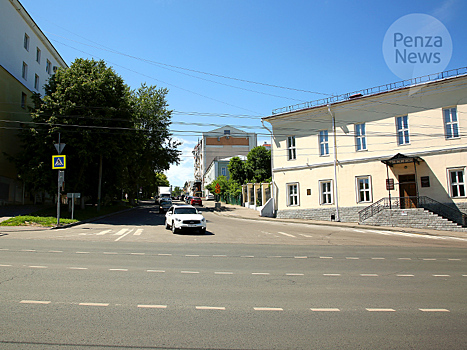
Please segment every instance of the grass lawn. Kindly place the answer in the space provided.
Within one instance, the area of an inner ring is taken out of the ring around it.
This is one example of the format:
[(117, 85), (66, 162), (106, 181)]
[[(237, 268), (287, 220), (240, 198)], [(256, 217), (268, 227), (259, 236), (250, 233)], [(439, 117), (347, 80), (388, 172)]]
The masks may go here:
[[(49, 227), (55, 227), (57, 223), (56, 205), (52, 207), (35, 212), (29, 215), (14, 217), (0, 223), (0, 226), (30, 226), (35, 225)], [(88, 206), (83, 210), (75, 208), (73, 221), (71, 218), (71, 212), (68, 212), (68, 206), (62, 206), (60, 216), (60, 224), (63, 225), (98, 217), (130, 208), (130, 206), (121, 204), (103, 207), (102, 206), (99, 212), (95, 206)]]

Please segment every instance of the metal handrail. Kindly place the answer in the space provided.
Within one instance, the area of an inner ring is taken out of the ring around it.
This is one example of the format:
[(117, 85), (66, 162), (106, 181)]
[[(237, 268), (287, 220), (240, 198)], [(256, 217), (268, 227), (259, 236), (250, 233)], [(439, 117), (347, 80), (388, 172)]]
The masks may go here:
[(398, 197), (392, 198), (386, 197), (381, 199), (360, 211), (359, 212), (359, 221), (362, 222), (375, 215), (385, 209), (399, 209), (422, 208), (432, 212), (467, 228), (467, 214), (462, 212), (458, 209), (439, 202), (427, 196), (419, 196), (417, 197)]
[(351, 99), (354, 97), (360, 97), (394, 90), (419, 84), (467, 74), (467, 66), (459, 68), (414, 78), (365, 89), (339, 95), (335, 95), (325, 98), (274, 109), (272, 115), (280, 114), (325, 105)]

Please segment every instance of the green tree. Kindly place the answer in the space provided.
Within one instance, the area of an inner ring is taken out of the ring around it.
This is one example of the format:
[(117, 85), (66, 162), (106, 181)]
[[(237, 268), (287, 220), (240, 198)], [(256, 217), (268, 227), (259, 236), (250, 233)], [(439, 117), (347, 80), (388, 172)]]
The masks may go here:
[(250, 151), (247, 156), (247, 160), (245, 165), (248, 181), (256, 183), (261, 182), (269, 181), (271, 177), (271, 152), (263, 146), (257, 146)]
[(237, 183), (242, 184), (246, 183), (247, 177), (246, 175), (245, 162), (243, 161), (238, 157), (232, 157), (230, 161), (229, 160), (228, 169), (230, 174), (230, 178), (236, 181)]

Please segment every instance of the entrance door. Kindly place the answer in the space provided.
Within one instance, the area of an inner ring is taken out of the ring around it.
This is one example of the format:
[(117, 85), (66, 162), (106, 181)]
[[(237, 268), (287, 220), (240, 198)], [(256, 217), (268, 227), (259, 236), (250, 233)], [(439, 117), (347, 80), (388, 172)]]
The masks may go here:
[(411, 174), (409, 175), (399, 175), (399, 180), (400, 202), (400, 209), (411, 208), (417, 208), (417, 188), (415, 180), (415, 174)]

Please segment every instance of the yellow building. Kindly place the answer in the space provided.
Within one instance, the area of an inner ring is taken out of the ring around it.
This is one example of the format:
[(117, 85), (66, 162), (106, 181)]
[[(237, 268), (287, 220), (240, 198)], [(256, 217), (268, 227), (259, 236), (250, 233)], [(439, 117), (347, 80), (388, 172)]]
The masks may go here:
[(27, 109), (31, 104), (31, 96), (33, 92), (44, 95), (44, 85), (58, 67), (66, 68), (67, 65), (18, 0), (0, 1), (0, 138), (0, 205), (6, 203), (21, 203), (28, 200), (25, 196), (22, 182), (18, 179), (17, 172), (14, 166), (4, 154), (15, 155), (20, 149), (20, 143), (17, 136), (22, 123), (32, 121)]
[[(462, 224), (462, 211), (467, 211), (467, 202), (465, 182), (465, 168), (467, 164), (467, 145), (464, 131), (467, 126), (467, 67), (436, 75), (383, 86), (321, 100), (275, 110), (272, 115), (262, 119), (272, 125), (273, 133), (272, 155), (275, 204), (278, 217), (344, 221), (370, 223), (371, 218), (385, 209), (396, 209), (400, 211), (392, 211), (389, 220), (407, 219), (415, 215), (411, 208), (426, 208)], [(401, 226), (402, 222), (394, 222), (394, 226)], [(407, 226), (418, 227), (410, 222)]]

